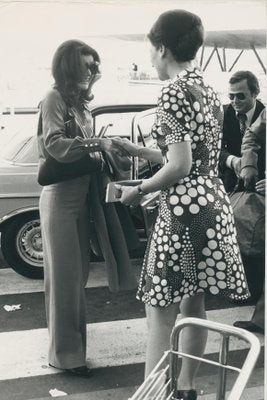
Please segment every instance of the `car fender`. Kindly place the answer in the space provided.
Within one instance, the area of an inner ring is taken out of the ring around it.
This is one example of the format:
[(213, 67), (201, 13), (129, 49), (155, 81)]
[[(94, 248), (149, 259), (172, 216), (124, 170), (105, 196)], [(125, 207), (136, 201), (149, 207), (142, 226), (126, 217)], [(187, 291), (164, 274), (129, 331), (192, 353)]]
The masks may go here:
[(9, 221), (10, 221), (15, 217), (19, 215), (23, 215), (23, 214), (35, 211), (38, 211), (39, 213), (39, 208), (36, 206), (27, 206), (13, 211), (5, 215), (0, 218), (0, 231), (2, 231), (8, 220)]

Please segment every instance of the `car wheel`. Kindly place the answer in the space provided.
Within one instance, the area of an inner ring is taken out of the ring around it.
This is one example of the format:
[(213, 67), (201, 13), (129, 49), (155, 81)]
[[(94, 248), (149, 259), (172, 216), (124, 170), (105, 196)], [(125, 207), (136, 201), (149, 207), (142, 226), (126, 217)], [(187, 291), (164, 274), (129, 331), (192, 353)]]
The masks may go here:
[(41, 232), (39, 213), (37, 211), (18, 216), (8, 223), (7, 224), (1, 234), (1, 248), (4, 257), (10, 267), (20, 274), (26, 277), (36, 279), (43, 279), (43, 254)]

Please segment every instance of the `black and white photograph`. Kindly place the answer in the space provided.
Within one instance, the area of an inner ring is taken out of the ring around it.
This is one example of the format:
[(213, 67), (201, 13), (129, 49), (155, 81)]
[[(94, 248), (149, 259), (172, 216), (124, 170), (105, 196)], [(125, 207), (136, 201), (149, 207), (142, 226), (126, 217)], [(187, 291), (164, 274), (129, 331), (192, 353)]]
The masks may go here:
[(267, 0), (0, 0), (0, 390), (0, 400), (48, 400), (54, 397), (78, 400), (263, 400), (267, 397), (265, 359), (265, 251), (267, 52)]

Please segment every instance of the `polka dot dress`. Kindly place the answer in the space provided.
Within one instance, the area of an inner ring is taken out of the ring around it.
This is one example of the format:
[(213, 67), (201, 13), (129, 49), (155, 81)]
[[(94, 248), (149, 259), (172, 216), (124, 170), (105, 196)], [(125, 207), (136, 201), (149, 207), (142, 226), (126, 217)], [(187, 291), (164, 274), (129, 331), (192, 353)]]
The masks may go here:
[(153, 306), (164, 307), (198, 293), (205, 292), (217, 295), (224, 295), (232, 299), (245, 299), (249, 297), (248, 289), (236, 237), (236, 230), (230, 201), (218, 176), (218, 162), (221, 145), (223, 114), (222, 106), (215, 92), (205, 83), (199, 69), (182, 71), (173, 81), (163, 88), (158, 103), (155, 123), (152, 130), (152, 135), (157, 141), (159, 147), (165, 157), (169, 145), (185, 141), (191, 141), (192, 157), (192, 167), (189, 175), (168, 189), (161, 192), (159, 212), (153, 231), (148, 241), (137, 294), (137, 298)]

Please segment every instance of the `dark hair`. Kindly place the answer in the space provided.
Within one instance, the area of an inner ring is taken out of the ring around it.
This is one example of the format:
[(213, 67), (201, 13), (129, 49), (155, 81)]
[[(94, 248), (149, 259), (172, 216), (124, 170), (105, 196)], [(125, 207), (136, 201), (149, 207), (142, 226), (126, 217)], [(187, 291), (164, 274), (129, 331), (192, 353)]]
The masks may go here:
[(236, 71), (231, 77), (229, 81), (230, 84), (238, 83), (239, 82), (246, 79), (248, 87), (251, 93), (252, 94), (256, 94), (257, 96), (260, 92), (259, 82), (257, 78), (252, 72), (248, 71)]
[(82, 79), (84, 72), (84, 67), (81, 61), (81, 55), (92, 55), (95, 61), (100, 62), (100, 58), (97, 52), (91, 47), (82, 41), (76, 40), (69, 40), (62, 43), (57, 49), (54, 55), (52, 63), (52, 72), (55, 82), (55, 86), (59, 91), (68, 105), (73, 105), (84, 100), (90, 100), (92, 97), (88, 91), (80, 91), (77, 86), (77, 82)]
[(152, 27), (148, 35), (148, 37), (152, 44), (157, 48), (161, 45), (163, 45), (169, 49), (177, 62), (189, 61), (195, 58), (197, 52), (204, 40), (204, 30), (201, 19), (196, 15), (187, 11), (178, 9), (176, 10), (170, 10), (160, 15)]

